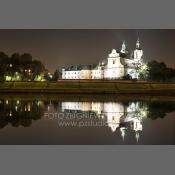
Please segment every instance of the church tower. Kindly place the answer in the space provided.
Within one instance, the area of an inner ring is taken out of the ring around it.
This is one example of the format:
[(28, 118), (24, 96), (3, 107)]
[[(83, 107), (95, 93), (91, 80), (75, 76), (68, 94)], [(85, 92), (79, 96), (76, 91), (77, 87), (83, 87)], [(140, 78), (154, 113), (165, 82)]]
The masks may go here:
[(141, 60), (143, 55), (143, 51), (141, 47), (141, 45), (138, 37), (138, 40), (136, 42), (136, 49), (134, 51), (134, 59), (137, 60)]
[(122, 47), (120, 52), (124, 54), (126, 54), (127, 53), (125, 40), (124, 40), (122, 44)]
[[(115, 50), (117, 49), (113, 49), (111, 53), (108, 55), (107, 62), (106, 66), (104, 70), (104, 78), (109, 79), (119, 79), (124, 76), (124, 66), (121, 62), (121, 60), (120, 53)], [(123, 48), (124, 50), (124, 46), (123, 44)]]

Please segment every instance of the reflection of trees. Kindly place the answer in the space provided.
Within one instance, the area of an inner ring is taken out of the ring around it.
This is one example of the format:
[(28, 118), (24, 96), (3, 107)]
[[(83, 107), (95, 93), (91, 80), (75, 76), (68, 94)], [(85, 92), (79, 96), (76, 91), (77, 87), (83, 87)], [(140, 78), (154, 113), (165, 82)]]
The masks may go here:
[(169, 113), (175, 111), (175, 102), (159, 102), (155, 101), (157, 102), (152, 102), (148, 103), (148, 108), (149, 112), (147, 117), (148, 117), (154, 120), (158, 118), (164, 118), (168, 112)]
[[(39, 101), (34, 99), (26, 100), (6, 100), (2, 99), (4, 100), (0, 100), (0, 128), (2, 128), (10, 124), (14, 127), (18, 127), (20, 126), (27, 127), (31, 126), (33, 120), (37, 120), (40, 119), (46, 109), (51, 112), (54, 111), (60, 111), (61, 109), (61, 101), (59, 100), (51, 100)], [(138, 118), (139, 119), (147, 117), (153, 119), (162, 118), (166, 116), (166, 114), (175, 111), (175, 102), (171, 102), (149, 101), (137, 101), (131, 102), (125, 101), (119, 104), (122, 104), (118, 106), (119, 110), (115, 109), (117, 108), (116, 103), (113, 108), (111, 108), (112, 112), (107, 106), (108, 111), (105, 112), (103, 108), (104, 104), (100, 105), (93, 103), (93, 105), (97, 105), (91, 108), (90, 110), (88, 107), (91, 105), (87, 105), (86, 109), (84, 105), (82, 105), (83, 110), (87, 110), (87, 112), (83, 112), (80, 116), (87, 118), (86, 116), (91, 116), (91, 114), (89, 113), (95, 114), (101, 116), (112, 113), (115, 117), (119, 118), (118, 115), (119, 113), (123, 113), (120, 118), (120, 126), (127, 117), (127, 120), (134, 118)], [(122, 107), (124, 107), (123, 111), (120, 111), (120, 107), (124, 106)], [(95, 109), (100, 111), (94, 113), (93, 109)], [(81, 109), (79, 112), (82, 113)], [(117, 104), (120, 102), (116, 102)], [(109, 119), (109, 116), (105, 116), (108, 117)], [(112, 102), (111, 105), (113, 104)]]
[(11, 100), (11, 101), (6, 100), (2, 100), (0, 106), (0, 128), (3, 128), (9, 124), (10, 124), (14, 127), (18, 127), (20, 126), (27, 127), (31, 126), (32, 122), (32, 120), (36, 120), (40, 119), (43, 114), (43, 107), (39, 105), (37, 101), (15, 101)]
[(152, 119), (153, 120), (157, 119), (158, 118), (164, 118), (168, 112), (169, 113), (175, 111), (175, 102), (173, 101), (166, 102), (154, 101), (149, 101), (145, 102), (130, 102), (127, 104), (128, 103), (123, 104), (127, 106), (127, 110), (125, 114), (125, 117), (136, 117), (140, 118), (147, 117)]

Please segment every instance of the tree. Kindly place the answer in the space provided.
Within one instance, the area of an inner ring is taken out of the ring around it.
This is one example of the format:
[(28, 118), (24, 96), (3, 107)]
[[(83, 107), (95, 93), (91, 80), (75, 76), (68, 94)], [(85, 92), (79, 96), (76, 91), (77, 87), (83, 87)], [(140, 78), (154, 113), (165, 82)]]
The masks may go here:
[(139, 79), (142, 80), (147, 80), (148, 78), (149, 70), (147, 64), (143, 64), (145, 65), (141, 66), (138, 72), (139, 72)]
[(25, 64), (30, 64), (31, 63), (33, 58), (32, 59), (32, 55), (28, 53), (25, 53), (21, 55), (21, 57), (20, 61)]
[(5, 64), (5, 62), (8, 58), (8, 54), (7, 56), (4, 52), (0, 52), (0, 65)]
[(39, 77), (43, 77), (45, 71), (45, 67), (42, 62), (37, 60), (33, 60), (32, 55), (28, 53), (25, 53), (21, 55), (18, 53), (16, 53), (12, 54), (9, 58), (5, 53), (1, 52), (0, 53), (0, 81), (2, 81), (7, 78), (6, 77), (10, 80), (8, 81), (28, 81), (35, 80), (38, 76), (40, 80), (41, 78)]
[(53, 75), (53, 76), (52, 80), (55, 81), (57, 81), (59, 77), (59, 72), (60, 71), (56, 70)]
[(154, 61), (150, 62), (147, 64), (149, 72), (148, 70), (148, 80), (159, 81), (170, 81), (175, 77), (175, 73), (174, 69), (170, 68), (167, 67), (165, 63), (161, 62)]
[(148, 117), (154, 120), (158, 118), (163, 118), (165, 117), (167, 113), (174, 112), (175, 110), (175, 102), (166, 102), (152, 101), (154, 102), (149, 102), (148, 104), (148, 108), (149, 114), (148, 112)]
[(18, 64), (20, 61), (20, 54), (19, 53), (15, 53), (11, 55), (11, 59), (13, 62), (14, 63)]

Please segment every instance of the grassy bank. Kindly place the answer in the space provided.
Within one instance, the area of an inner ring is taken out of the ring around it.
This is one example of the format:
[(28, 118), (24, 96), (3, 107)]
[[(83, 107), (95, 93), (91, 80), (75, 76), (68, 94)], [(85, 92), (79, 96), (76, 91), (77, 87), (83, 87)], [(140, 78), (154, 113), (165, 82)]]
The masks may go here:
[(0, 83), (0, 92), (3, 93), (14, 92), (23, 93), (27, 92), (36, 93), (84, 93), (88, 94), (95, 93), (95, 94), (102, 93), (116, 93), (123, 94), (121, 93), (146, 94), (175, 94), (175, 83), (161, 83), (151, 82), (129, 81), (118, 81), (97, 80), (72, 80), (74, 81), (68, 80), (61, 80), (57, 82), (8, 82)]
[(66, 101), (72, 102), (76, 101), (81, 102), (101, 102), (105, 101), (106, 102), (116, 102), (120, 101), (122, 102), (135, 101), (150, 101), (169, 102), (175, 102), (175, 96), (170, 95), (166, 96), (167, 95), (162, 95), (136, 94), (131, 94), (127, 95), (123, 94), (81, 94), (65, 94), (55, 93), (57, 94), (49, 93), (34, 93), (36, 94), (30, 93), (0, 93), (0, 100), (16, 100), (31, 101), (35, 100), (48, 101), (53, 100), (64, 102), (62, 101), (68, 102)]

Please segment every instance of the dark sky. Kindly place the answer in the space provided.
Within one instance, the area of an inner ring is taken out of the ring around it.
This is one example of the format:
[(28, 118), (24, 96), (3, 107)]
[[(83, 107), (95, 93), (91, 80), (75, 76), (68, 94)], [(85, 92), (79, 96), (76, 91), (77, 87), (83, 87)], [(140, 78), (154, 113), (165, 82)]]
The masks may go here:
[(49, 30), (44, 29), (40, 30), (0, 30), (0, 50), (10, 55), (15, 52), (24, 53), (31, 53), (35, 59), (41, 60), (49, 70), (53, 72), (58, 66), (61, 66), (73, 64), (88, 64), (97, 63), (103, 59), (107, 58), (107, 56), (111, 51), (112, 48), (121, 48), (121, 44), (124, 39), (127, 44), (129, 50), (135, 48), (135, 43), (138, 36), (139, 36), (144, 52), (144, 57), (146, 61), (155, 60), (159, 61), (163, 61), (171, 67), (175, 67), (175, 30), (109, 30), (103, 30), (99, 29), (93, 30), (69, 30), (71, 29), (63, 30)]

